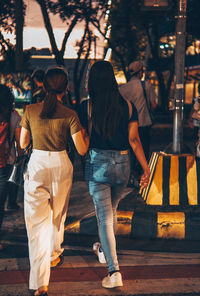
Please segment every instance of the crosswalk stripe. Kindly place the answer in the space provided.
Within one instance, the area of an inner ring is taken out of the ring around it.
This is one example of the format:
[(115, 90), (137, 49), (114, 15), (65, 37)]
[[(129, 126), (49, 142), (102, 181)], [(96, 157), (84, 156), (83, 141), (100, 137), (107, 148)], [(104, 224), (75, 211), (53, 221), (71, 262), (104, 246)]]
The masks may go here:
[[(164, 265), (154, 266), (156, 265), (148, 266), (122, 266), (120, 269), (124, 279), (128, 280), (145, 279), (160, 279), (189, 278), (200, 278), (200, 263), (195, 265)], [(51, 271), (50, 282), (68, 282), (95, 281), (99, 281), (105, 276), (106, 268), (104, 267), (78, 267), (74, 268), (59, 268)], [(0, 271), (0, 285), (5, 285), (28, 283), (29, 271), (25, 270), (21, 271), (15, 271)]]

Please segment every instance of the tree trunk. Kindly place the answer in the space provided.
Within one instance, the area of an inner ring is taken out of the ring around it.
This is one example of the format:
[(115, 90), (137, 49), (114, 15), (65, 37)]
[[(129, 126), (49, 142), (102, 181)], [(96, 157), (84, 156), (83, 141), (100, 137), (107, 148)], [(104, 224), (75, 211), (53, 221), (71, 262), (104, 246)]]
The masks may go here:
[(24, 22), (23, 13), (23, 0), (15, 0), (15, 4), (16, 30), (15, 28), (16, 36), (16, 45), (15, 64), (15, 70), (18, 71), (23, 71), (24, 67), (23, 62), (23, 26)]
[(81, 55), (83, 51), (85, 41), (88, 28), (88, 23), (86, 23), (84, 33), (81, 40), (80, 44), (77, 58), (75, 64), (73, 76), (74, 88), (75, 97), (77, 102), (76, 104), (78, 107), (80, 100), (80, 80), (81, 82), (79, 75), (80, 75), (79, 71), (80, 72), (79, 68), (81, 61)]
[(64, 65), (64, 61), (62, 53), (59, 52), (54, 35), (50, 19), (48, 13), (48, 9), (44, 0), (36, 0), (40, 6), (42, 12), (43, 18), (45, 25), (49, 38), (52, 49), (52, 51), (55, 56), (56, 63), (59, 65)]

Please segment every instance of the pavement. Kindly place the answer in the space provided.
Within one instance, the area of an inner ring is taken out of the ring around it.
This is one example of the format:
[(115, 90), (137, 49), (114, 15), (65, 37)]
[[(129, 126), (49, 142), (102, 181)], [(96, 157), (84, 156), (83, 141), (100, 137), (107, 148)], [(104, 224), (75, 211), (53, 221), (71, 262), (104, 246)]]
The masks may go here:
[[(149, 209), (142, 200), (136, 188), (127, 188), (123, 200), (119, 203), (118, 213), (117, 252), (124, 283), (122, 288), (109, 290), (101, 288), (101, 281), (107, 273), (107, 269), (104, 264), (100, 264), (92, 250), (92, 244), (98, 240), (96, 224), (94, 218), (94, 208), (85, 183), (80, 158), (76, 156), (74, 167), (74, 178), (66, 223), (65, 237), (63, 245), (64, 249), (64, 264), (51, 272), (48, 296), (56, 295), (85, 296), (94, 295), (98, 296), (107, 295), (125, 296), (138, 295), (164, 296), (200, 295), (200, 240), (161, 239), (146, 236), (138, 237), (130, 236), (130, 216), (133, 211), (140, 211), (145, 219)], [(12, 295), (21, 296), (32, 295), (28, 288), (29, 267), (27, 237), (24, 221), (23, 208), (23, 190), (21, 189), (18, 196), (18, 202), (21, 208), (17, 211), (7, 211), (4, 220), (1, 233), (2, 241), (4, 248), (0, 253), (0, 296), (7, 296)], [(165, 128), (165, 137), (157, 139), (157, 128), (154, 132), (152, 151), (161, 151), (168, 145), (166, 134), (171, 135), (171, 126)], [(190, 137), (186, 140), (192, 146)], [(156, 206), (152, 211), (157, 211)], [(199, 210), (195, 206), (194, 211)], [(146, 224), (147, 229), (150, 226)]]

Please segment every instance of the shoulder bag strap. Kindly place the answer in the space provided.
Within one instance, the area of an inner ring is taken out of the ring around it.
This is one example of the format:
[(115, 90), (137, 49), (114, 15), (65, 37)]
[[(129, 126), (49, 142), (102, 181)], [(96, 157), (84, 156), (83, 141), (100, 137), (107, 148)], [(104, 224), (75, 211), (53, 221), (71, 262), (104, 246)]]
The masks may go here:
[(151, 120), (153, 121), (152, 117), (151, 110), (150, 102), (148, 101), (145, 87), (145, 81), (141, 81), (141, 83), (143, 90), (144, 95), (147, 107)]

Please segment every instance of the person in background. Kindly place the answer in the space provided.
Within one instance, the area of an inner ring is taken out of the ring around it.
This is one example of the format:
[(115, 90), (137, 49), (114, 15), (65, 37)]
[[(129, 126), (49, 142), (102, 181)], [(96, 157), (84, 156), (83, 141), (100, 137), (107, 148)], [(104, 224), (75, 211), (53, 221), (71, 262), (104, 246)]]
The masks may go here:
[(41, 69), (37, 69), (32, 73), (31, 77), (32, 81), (32, 103), (37, 103), (43, 101), (45, 96), (45, 90), (44, 92), (43, 82), (45, 73), (46, 72)]
[[(153, 87), (150, 82), (147, 80), (143, 82), (141, 80), (143, 76), (143, 63), (140, 61), (133, 61), (129, 66), (130, 80), (125, 84), (120, 87), (119, 90), (123, 98), (133, 103), (137, 109), (138, 115), (138, 125), (139, 135), (147, 161), (149, 161), (150, 145), (150, 134), (152, 123), (151, 113), (151, 109), (156, 109), (156, 103), (157, 97)], [(142, 169), (135, 157), (131, 151), (131, 157), (132, 161), (131, 166), (131, 170), (130, 183), (134, 182), (135, 179), (138, 180), (142, 173)], [(136, 183), (137, 186), (137, 180)]]
[[(20, 147), (19, 141), (20, 137), (21, 127), (20, 125), (21, 117), (18, 112), (15, 110), (11, 113), (10, 124), (10, 134), (9, 132), (10, 140), (9, 138), (10, 144), (7, 162), (8, 176), (8, 181), (7, 185), (8, 189), (8, 194), (7, 209), (12, 210), (17, 210), (19, 209), (19, 205), (17, 203), (17, 199), (19, 187), (18, 185), (14, 183), (9, 181), (9, 178), (11, 174), (13, 167), (14, 164), (16, 160), (16, 155), (17, 157), (20, 156), (23, 152), (23, 151)], [(16, 154), (17, 151), (17, 155)]]
[[(118, 90), (118, 87), (111, 64), (106, 61), (99, 61), (94, 63), (90, 69), (88, 83), (89, 100), (84, 100), (80, 106), (79, 115), (81, 123), (86, 130), (91, 130), (89, 153), (86, 160), (85, 173), (85, 177), (89, 187), (89, 192), (92, 197), (94, 203), (98, 226), (100, 242), (93, 245), (93, 249), (99, 258), (100, 263), (107, 263), (109, 274), (103, 280), (101, 285), (105, 288), (113, 288), (123, 286), (122, 277), (120, 272), (116, 249), (115, 231), (117, 224), (116, 212), (119, 202), (124, 196), (124, 190), (127, 185), (130, 173), (129, 152), (128, 151), (130, 145), (142, 166), (144, 171), (140, 183), (142, 187), (147, 186), (149, 179), (150, 172), (138, 134), (138, 122), (137, 111), (133, 104), (123, 99)], [(89, 108), (91, 111), (91, 122), (88, 112)], [(90, 103), (90, 108), (87, 107)]]
[[(5, 85), (0, 85), (0, 229), (3, 221), (5, 204), (8, 193), (11, 194), (11, 192), (9, 192), (10, 188), (8, 185), (8, 180), (10, 173), (11, 168), (15, 158), (15, 151), (13, 147), (14, 143), (16, 142), (18, 148), (18, 152), (20, 153), (19, 144), (19, 135), (20, 131), (18, 128), (18, 116), (16, 112), (13, 108), (14, 104), (14, 98), (12, 93), (10, 89)], [(15, 202), (16, 194), (13, 199), (9, 199), (9, 203)], [(12, 163), (8, 165), (9, 162), (13, 162)], [(0, 244), (0, 250), (2, 247)]]
[(79, 154), (84, 155), (87, 151), (89, 144), (89, 137), (84, 133), (76, 112), (66, 107), (60, 102), (67, 89), (68, 83), (68, 77), (66, 72), (60, 68), (52, 68), (48, 69), (44, 77), (44, 86), (46, 93), (45, 99), (41, 102), (27, 106), (21, 122), (22, 129), (20, 139), (20, 144), (22, 148), (27, 147), (32, 136), (33, 149), (25, 176), (24, 189), (25, 193), (24, 198), (25, 220), (28, 237), (29, 248), (30, 270), (29, 286), (31, 290), (35, 290), (33, 295), (47, 295), (50, 273), (50, 267), (54, 267), (62, 263), (62, 254), (64, 250), (61, 246), (64, 238), (64, 225), (72, 183), (73, 171), (73, 166), (67, 154), (66, 149), (68, 134), (70, 132), (76, 148)]
[[(199, 95), (197, 97), (193, 98), (192, 103), (192, 109), (190, 113), (189, 120), (189, 126), (193, 128), (194, 147), (195, 151), (196, 150), (197, 144), (199, 141), (199, 137), (200, 119), (200, 82), (198, 85), (198, 93)], [(198, 114), (199, 114), (198, 116), (194, 116)]]
[(23, 98), (26, 99), (30, 98), (31, 96), (31, 91), (32, 85), (31, 87), (32, 82), (31, 84), (31, 79), (29, 74), (27, 74), (24, 79), (25, 80), (22, 80), (20, 84)]

